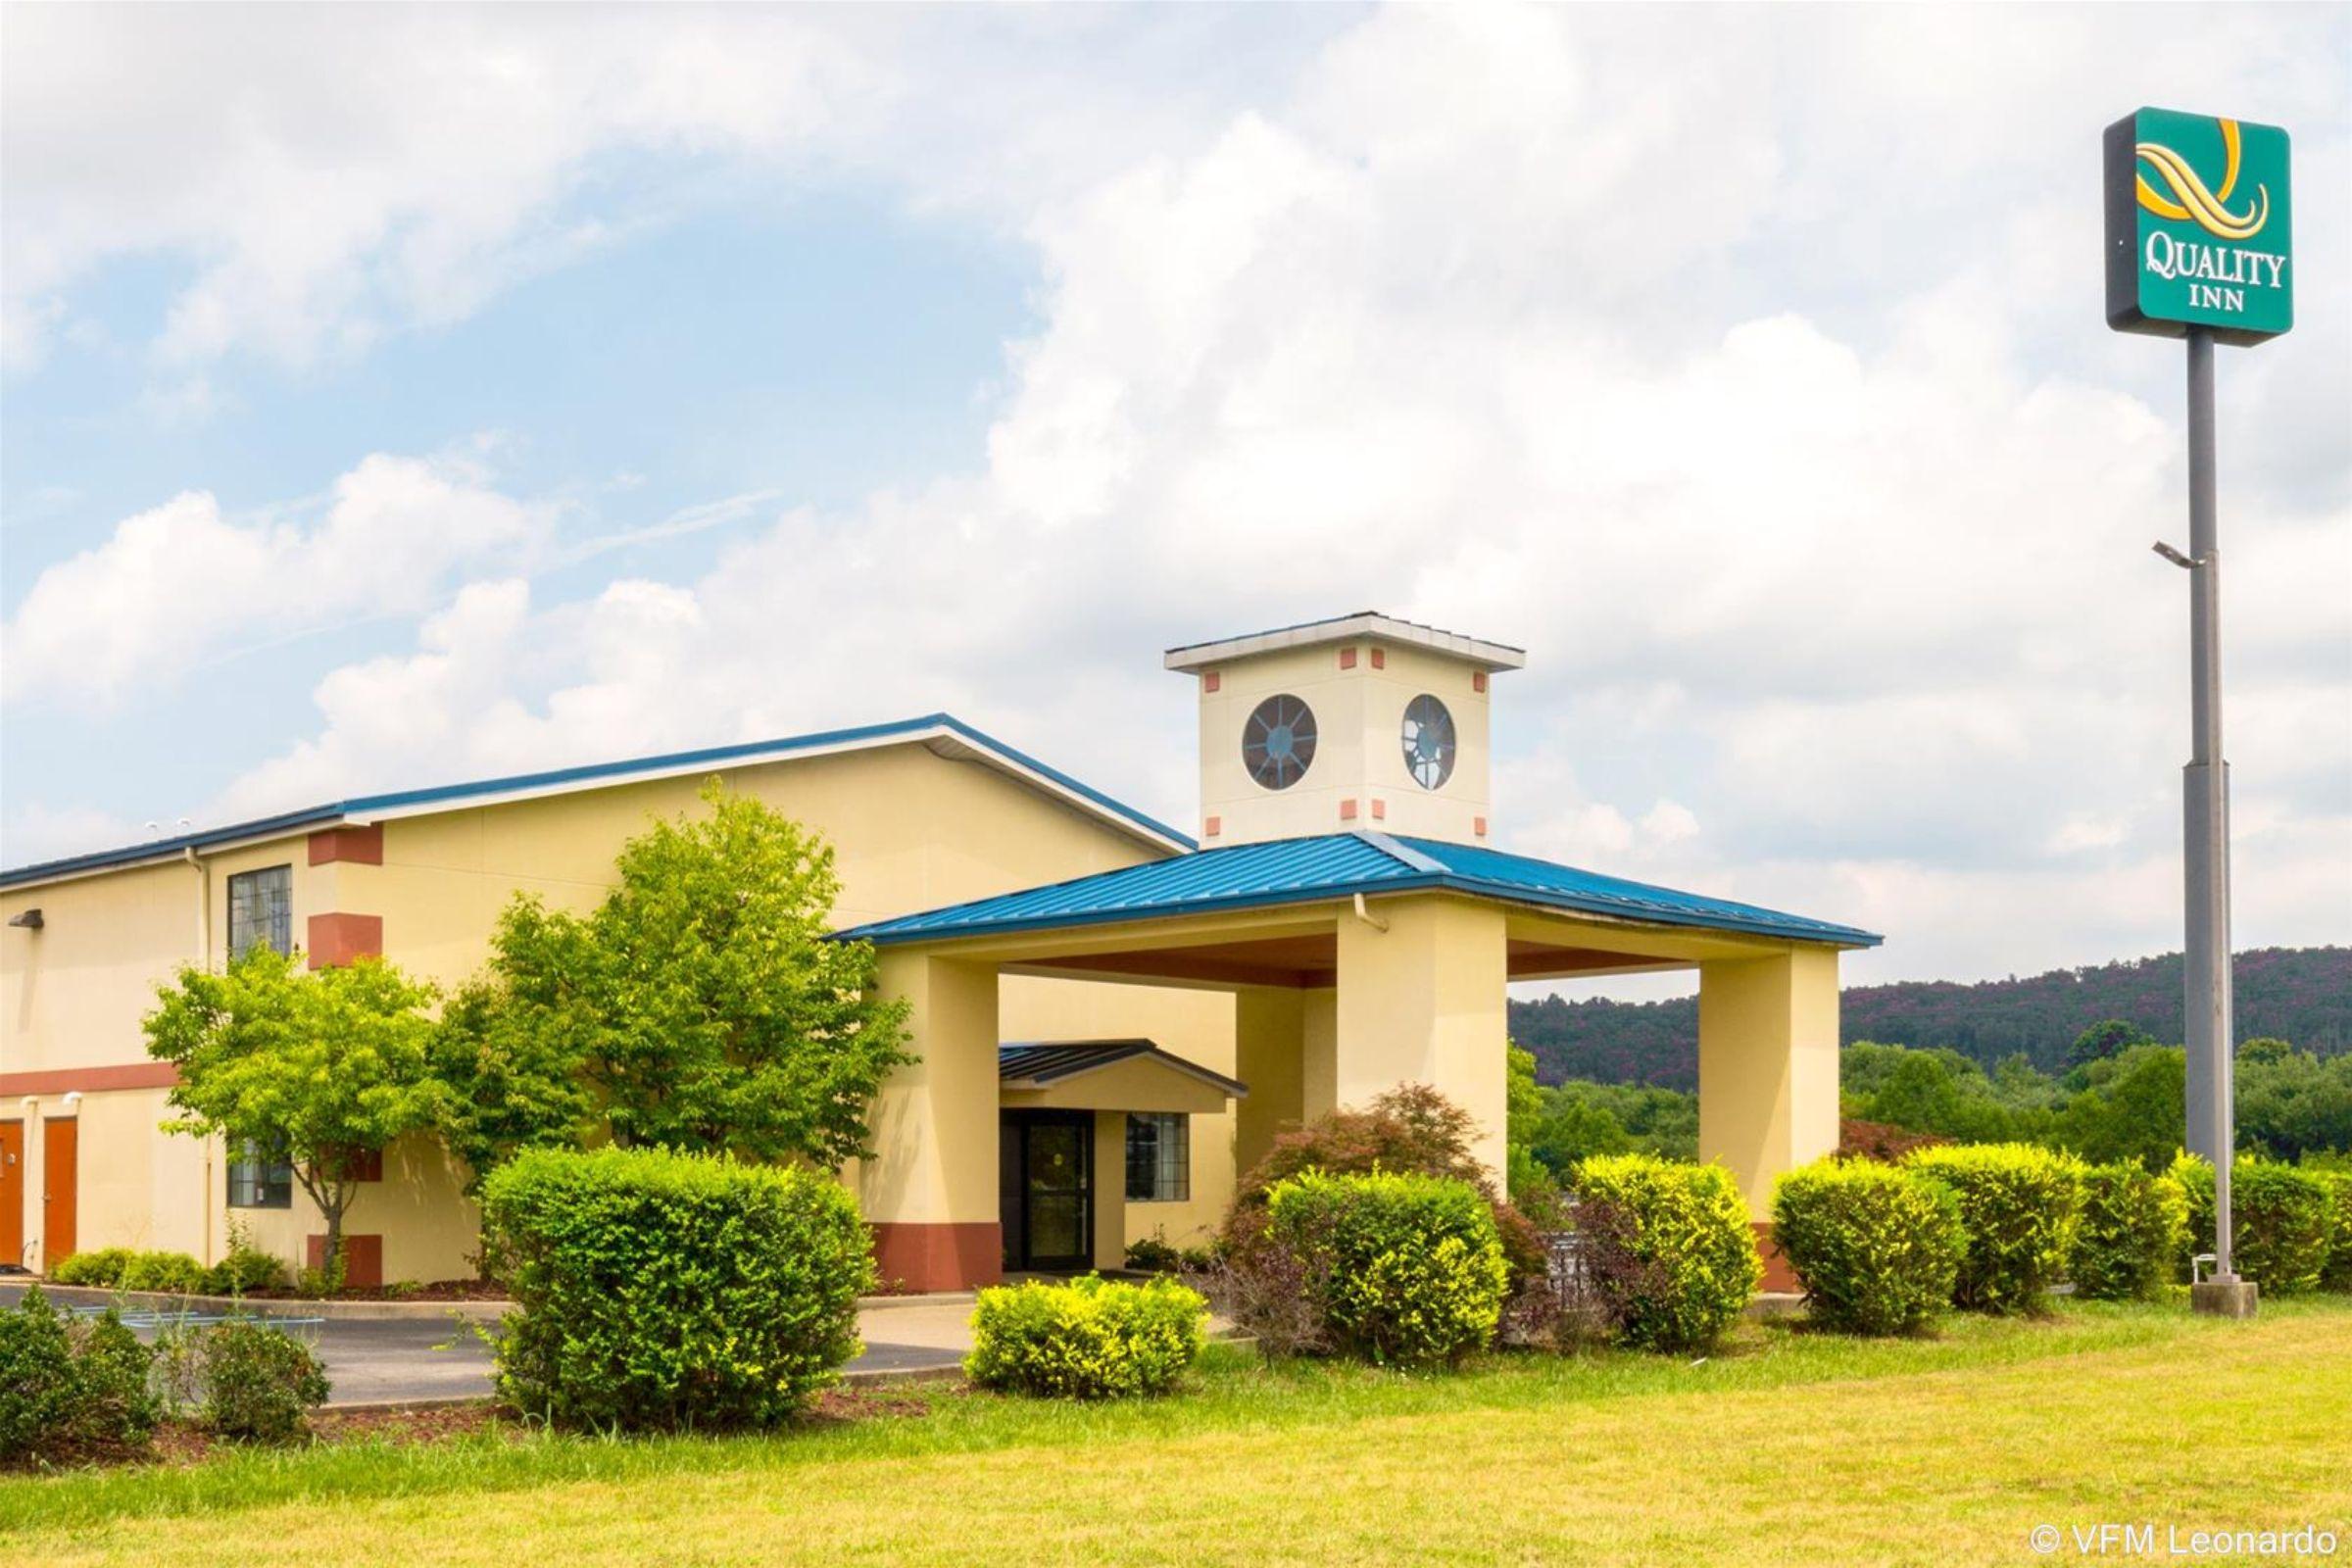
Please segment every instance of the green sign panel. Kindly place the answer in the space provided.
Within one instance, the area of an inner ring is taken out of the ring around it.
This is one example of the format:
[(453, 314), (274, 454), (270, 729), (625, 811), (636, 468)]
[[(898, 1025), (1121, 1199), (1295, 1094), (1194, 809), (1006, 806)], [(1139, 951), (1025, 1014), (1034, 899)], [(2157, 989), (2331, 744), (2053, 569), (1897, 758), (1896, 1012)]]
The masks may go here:
[(2112, 328), (2180, 337), (2192, 325), (2211, 328), (2219, 341), (2250, 345), (2291, 328), (2293, 283), (2288, 135), (2278, 127), (2157, 109), (2143, 109), (2106, 128), (2105, 139), (2106, 313)]

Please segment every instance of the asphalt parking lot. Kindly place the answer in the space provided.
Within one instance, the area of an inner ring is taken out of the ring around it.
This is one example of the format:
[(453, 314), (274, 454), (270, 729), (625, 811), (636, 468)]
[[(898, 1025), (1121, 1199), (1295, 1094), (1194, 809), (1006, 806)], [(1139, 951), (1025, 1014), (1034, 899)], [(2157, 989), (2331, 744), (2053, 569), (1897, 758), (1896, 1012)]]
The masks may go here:
[[(434, 1401), (484, 1396), (491, 1392), (491, 1352), (472, 1325), (452, 1314), (435, 1313), (375, 1317), (306, 1318), (301, 1303), (261, 1303), (257, 1315), (284, 1320), (287, 1330), (314, 1345), (326, 1367), (331, 1385), (330, 1406)], [(966, 1300), (948, 1307), (893, 1306), (860, 1312), (866, 1349), (847, 1370), (852, 1378), (939, 1374), (957, 1368), (968, 1341), (961, 1323), (970, 1306)], [(126, 1319), (143, 1338), (152, 1340), (167, 1315), (136, 1305), (126, 1308)], [(0, 1306), (13, 1308), (26, 1287), (22, 1283), (0, 1284)], [(74, 1305), (84, 1305), (93, 1293), (75, 1292)], [(907, 1331), (894, 1340), (887, 1337), (894, 1327)]]

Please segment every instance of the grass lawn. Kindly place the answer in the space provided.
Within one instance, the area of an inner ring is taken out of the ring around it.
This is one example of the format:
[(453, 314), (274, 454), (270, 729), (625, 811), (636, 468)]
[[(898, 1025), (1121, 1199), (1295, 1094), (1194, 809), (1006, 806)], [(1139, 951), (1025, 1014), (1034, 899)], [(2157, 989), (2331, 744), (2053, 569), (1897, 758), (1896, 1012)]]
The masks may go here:
[(365, 1443), (0, 1483), (0, 1561), (166, 1564), (895, 1563), (912, 1560), (1074, 1563), (2030, 1563), (2032, 1527), (2155, 1523), (2161, 1556), (2167, 1528), (2329, 1528), (2352, 1559), (2352, 1300), (2267, 1301), (2251, 1326), (2188, 1318), (2183, 1307), (2071, 1306), (2041, 1323), (1953, 1319), (1937, 1340), (1870, 1344), (1753, 1324), (1703, 1363), (1616, 1353), (1580, 1359), (1496, 1358), (1458, 1378), (1406, 1378), (1343, 1367), (1261, 1368), (1244, 1351), (1215, 1349), (1186, 1396), (1156, 1404), (1090, 1407), (1033, 1403), (947, 1389), (893, 1391), (890, 1410), (761, 1439), (605, 1442), (494, 1433), (427, 1446)]

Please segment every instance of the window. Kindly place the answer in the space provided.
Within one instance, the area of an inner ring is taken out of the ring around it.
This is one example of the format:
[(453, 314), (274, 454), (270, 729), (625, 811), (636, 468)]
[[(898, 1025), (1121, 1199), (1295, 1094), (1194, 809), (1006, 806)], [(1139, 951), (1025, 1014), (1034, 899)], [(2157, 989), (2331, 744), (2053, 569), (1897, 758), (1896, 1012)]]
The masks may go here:
[(266, 946), (282, 955), (291, 952), (291, 865), (283, 865), (230, 876), (228, 880), (228, 947), (232, 961), (256, 946)]
[(1131, 1113), (1127, 1119), (1126, 1148), (1126, 1199), (1131, 1201), (1177, 1201), (1189, 1200), (1189, 1117), (1181, 1113)]
[(293, 1180), (290, 1161), (265, 1157), (257, 1145), (248, 1140), (236, 1152), (227, 1166), (227, 1204), (231, 1207), (266, 1208), (290, 1208), (292, 1200)]

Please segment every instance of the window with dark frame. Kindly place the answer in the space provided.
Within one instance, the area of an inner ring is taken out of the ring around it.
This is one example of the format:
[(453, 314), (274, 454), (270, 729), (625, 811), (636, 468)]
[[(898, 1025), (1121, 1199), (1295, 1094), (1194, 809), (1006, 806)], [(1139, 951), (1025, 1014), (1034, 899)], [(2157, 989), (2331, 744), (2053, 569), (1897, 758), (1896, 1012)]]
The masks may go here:
[(292, 952), (291, 900), (291, 864), (230, 875), (228, 879), (228, 952), (232, 961), (257, 946), (265, 946), (281, 955)]
[(1189, 1116), (1182, 1113), (1130, 1113), (1126, 1123), (1126, 1197), (1129, 1201), (1178, 1201), (1190, 1200)]
[(269, 1158), (254, 1142), (248, 1141), (240, 1147), (227, 1165), (226, 1206), (248, 1208), (291, 1208), (293, 1177), (290, 1160)]

